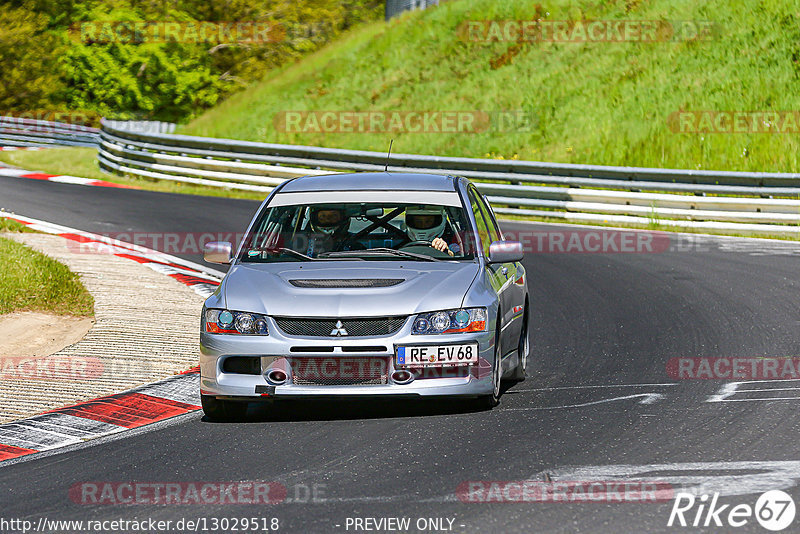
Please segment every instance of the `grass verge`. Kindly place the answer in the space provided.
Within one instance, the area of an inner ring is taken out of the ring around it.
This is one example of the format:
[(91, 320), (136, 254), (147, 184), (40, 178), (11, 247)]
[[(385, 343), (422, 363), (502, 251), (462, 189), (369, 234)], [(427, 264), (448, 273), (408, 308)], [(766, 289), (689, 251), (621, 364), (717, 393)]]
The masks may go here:
[[(180, 129), (179, 133), (270, 142), (384, 151), (393, 137), (394, 152), (666, 168), (788, 172), (800, 172), (800, 138), (791, 128), (763, 127), (756, 133), (683, 133), (675, 124), (676, 111), (737, 112), (798, 111), (797, 80), (800, 69), (800, 17), (796, 5), (777, 0), (755, 2), (666, 0), (623, 1), (554, 0), (545, 4), (524, 1), (452, 0), (435, 7), (360, 27), (292, 66), (268, 73), (263, 81), (229, 99)], [(655, 42), (601, 40), (505, 42), (464, 38), (464, 25), (471, 21), (608, 21), (612, 24), (640, 21), (675, 21), (673, 29), (687, 29), (702, 21), (713, 22), (714, 32), (699, 38), (685, 32)], [(490, 125), (489, 131), (418, 133), (409, 128), (368, 130), (345, 125), (336, 134), (304, 119), (299, 128), (287, 128), (281, 117), (285, 111), (427, 112), (464, 111), (486, 112), (519, 111), (524, 121)]]
[(38, 233), (27, 226), (14, 220), (4, 217), (0, 217), (0, 232), (32, 233)]
[[(0, 236), (0, 315), (16, 311), (37, 311), (48, 312), (60, 315), (87, 316), (93, 315), (94, 299), (81, 282), (78, 276), (61, 263), (24, 245)], [(12, 226), (0, 218), (0, 230), (5, 225)]]

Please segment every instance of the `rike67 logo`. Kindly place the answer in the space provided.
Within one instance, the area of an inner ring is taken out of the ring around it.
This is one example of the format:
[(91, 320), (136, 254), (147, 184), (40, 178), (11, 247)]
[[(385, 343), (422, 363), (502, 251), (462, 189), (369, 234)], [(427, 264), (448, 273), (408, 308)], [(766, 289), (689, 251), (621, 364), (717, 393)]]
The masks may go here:
[(681, 492), (677, 494), (671, 511), (667, 526), (698, 527), (742, 527), (752, 522), (753, 518), (764, 528), (771, 531), (780, 531), (786, 529), (794, 521), (796, 510), (795, 504), (791, 496), (781, 490), (771, 490), (760, 495), (753, 506), (749, 504), (718, 504), (719, 493), (715, 493), (709, 498), (708, 493), (698, 496), (688, 493)]

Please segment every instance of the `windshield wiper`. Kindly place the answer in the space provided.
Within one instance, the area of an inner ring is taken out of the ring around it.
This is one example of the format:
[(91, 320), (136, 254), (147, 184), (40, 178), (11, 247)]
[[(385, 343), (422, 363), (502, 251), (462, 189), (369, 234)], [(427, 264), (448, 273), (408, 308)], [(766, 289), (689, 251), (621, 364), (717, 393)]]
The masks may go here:
[(248, 249), (248, 252), (252, 251), (267, 252), (274, 252), (287, 253), (292, 256), (305, 260), (310, 261), (316, 261), (317, 259), (304, 254), (294, 250), (283, 247), (256, 247)]
[(319, 261), (323, 259), (329, 259), (325, 256), (330, 253), (323, 253), (316, 257), (312, 257), (302, 253), (289, 248), (281, 247), (264, 247), (262, 248), (257, 247), (248, 249), (248, 251), (274, 252), (286, 253), (294, 257), (302, 259), (308, 261)]
[(374, 248), (362, 250), (344, 251), (338, 251), (322, 253), (318, 257), (353, 257), (366, 255), (366, 256), (389, 255), (397, 256), (424, 261), (441, 261), (440, 259), (427, 255), (396, 250), (395, 249), (379, 247), (380, 248)]

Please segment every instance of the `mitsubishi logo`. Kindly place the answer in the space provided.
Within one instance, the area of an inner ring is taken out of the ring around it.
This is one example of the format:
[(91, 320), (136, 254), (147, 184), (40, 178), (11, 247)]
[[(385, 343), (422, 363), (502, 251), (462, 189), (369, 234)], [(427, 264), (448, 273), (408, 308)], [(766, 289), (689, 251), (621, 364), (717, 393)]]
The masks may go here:
[(330, 335), (333, 336), (345, 336), (349, 335), (346, 329), (345, 327), (344, 329), (343, 323), (339, 320), (337, 320), (335, 327), (332, 331)]

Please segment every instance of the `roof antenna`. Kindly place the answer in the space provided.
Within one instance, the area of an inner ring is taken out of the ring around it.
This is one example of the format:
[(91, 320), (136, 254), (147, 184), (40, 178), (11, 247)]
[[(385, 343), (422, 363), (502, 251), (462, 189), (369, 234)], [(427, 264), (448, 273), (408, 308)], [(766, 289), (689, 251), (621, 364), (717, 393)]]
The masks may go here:
[(384, 172), (388, 172), (388, 167), (389, 159), (391, 155), (392, 147), (393, 143), (393, 139), (391, 139), (390, 142), (389, 150), (387, 155), (387, 159)]

